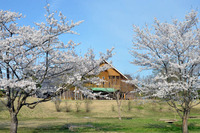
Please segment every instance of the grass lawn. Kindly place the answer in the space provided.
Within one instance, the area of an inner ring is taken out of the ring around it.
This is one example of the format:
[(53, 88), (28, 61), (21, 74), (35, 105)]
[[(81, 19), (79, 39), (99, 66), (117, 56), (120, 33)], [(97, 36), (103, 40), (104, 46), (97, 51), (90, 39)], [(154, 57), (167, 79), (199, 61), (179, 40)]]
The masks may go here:
[[(53, 102), (49, 102), (40, 104), (34, 109), (32, 110), (24, 106), (18, 115), (19, 123), (18, 133), (53, 133), (57, 132), (61, 133), (68, 132), (124, 132), (155, 133), (160, 133), (164, 132), (173, 133), (181, 133), (181, 121), (177, 114), (165, 103), (152, 102), (151, 100), (143, 102), (141, 101), (123, 101), (121, 111), (122, 109), (122, 121), (119, 120), (117, 110), (116, 101), (112, 100), (93, 100), (90, 105), (90, 112), (85, 111), (85, 101), (74, 101), (70, 100), (66, 102), (71, 111), (66, 113), (66, 106), (65, 101), (62, 101), (60, 108), (61, 108), (61, 112), (56, 112), (55, 106)], [(189, 119), (189, 129), (190, 133), (200, 133), (200, 106), (196, 106), (191, 112), (190, 115), (191, 119)], [(10, 124), (9, 112), (4, 109), (0, 109), (0, 133), (8, 133)], [(173, 123), (167, 123), (166, 120), (178, 120)], [(128, 102), (131, 102), (131, 110), (128, 110)], [(80, 111), (76, 113), (77, 105), (80, 105)], [(33, 97), (29, 100), (35, 100)]]

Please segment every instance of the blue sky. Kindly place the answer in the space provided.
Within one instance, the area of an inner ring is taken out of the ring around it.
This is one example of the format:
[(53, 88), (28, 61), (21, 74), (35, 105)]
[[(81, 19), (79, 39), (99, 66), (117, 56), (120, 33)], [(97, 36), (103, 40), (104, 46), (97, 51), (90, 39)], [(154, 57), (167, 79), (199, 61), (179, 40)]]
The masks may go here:
[[(171, 22), (171, 19), (175, 18), (181, 20), (184, 18), (185, 14), (189, 12), (193, 9), (199, 11), (200, 5), (200, 0), (47, 0), (50, 5), (50, 9), (60, 11), (66, 16), (68, 20), (73, 20), (74, 22), (84, 20), (82, 24), (74, 29), (76, 31), (81, 35), (66, 35), (61, 37), (62, 41), (66, 42), (71, 39), (76, 42), (81, 44), (78, 48), (78, 52), (84, 53), (90, 48), (94, 49), (95, 53), (98, 55), (99, 52), (106, 52), (106, 49), (110, 49), (115, 46), (114, 55), (111, 59), (115, 67), (120, 71), (125, 74), (137, 75), (140, 73), (136, 73), (139, 68), (129, 63), (133, 58), (129, 53), (132, 43), (133, 30), (132, 26), (133, 24), (137, 25), (141, 27), (146, 24), (151, 25), (155, 17), (159, 20), (163, 22)], [(46, 0), (0, 0), (0, 10), (8, 10), (22, 13), (22, 14), (27, 16), (18, 23), (26, 25), (33, 25), (33, 22), (41, 22), (46, 20), (44, 19), (45, 9), (43, 8), (46, 4)], [(143, 75), (148, 74), (148, 71), (141, 74)]]

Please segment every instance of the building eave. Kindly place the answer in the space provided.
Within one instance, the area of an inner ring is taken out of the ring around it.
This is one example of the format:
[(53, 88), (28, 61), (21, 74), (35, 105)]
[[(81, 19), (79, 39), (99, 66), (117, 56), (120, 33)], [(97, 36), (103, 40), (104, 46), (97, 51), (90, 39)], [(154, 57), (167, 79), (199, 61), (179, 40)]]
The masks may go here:
[(104, 61), (105, 63), (111, 66), (111, 68), (112, 68), (125, 78), (127, 80), (129, 80), (128, 77), (127, 77), (123, 74), (116, 68), (111, 64), (105, 60)]

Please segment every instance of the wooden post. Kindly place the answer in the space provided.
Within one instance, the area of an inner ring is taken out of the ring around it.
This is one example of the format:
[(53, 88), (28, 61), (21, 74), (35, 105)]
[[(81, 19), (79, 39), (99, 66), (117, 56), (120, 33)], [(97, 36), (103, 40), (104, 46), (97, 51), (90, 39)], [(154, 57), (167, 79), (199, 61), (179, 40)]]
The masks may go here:
[(69, 97), (71, 100), (71, 91), (68, 93), (70, 94)]
[(119, 77), (119, 85), (121, 89), (121, 74)]
[(83, 100), (83, 97), (81, 92), (81, 100)]
[(116, 89), (116, 75), (115, 77), (115, 83), (114, 84)]
[(66, 90), (63, 94), (64, 96), (64, 100), (66, 100)]
[(76, 96), (77, 98), (77, 87), (75, 87), (75, 98), (74, 96), (75, 100), (77, 100)]

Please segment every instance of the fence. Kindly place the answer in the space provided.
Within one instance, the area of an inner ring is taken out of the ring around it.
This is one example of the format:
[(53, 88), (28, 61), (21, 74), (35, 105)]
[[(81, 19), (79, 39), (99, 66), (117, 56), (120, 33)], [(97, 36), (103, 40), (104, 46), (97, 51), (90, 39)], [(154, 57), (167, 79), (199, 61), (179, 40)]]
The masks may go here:
[(67, 91), (66, 91), (59, 95), (60, 100), (61, 99), (68, 100), (84, 100), (85, 99), (83, 95), (80, 91), (75, 93), (74, 91), (69, 90)]

